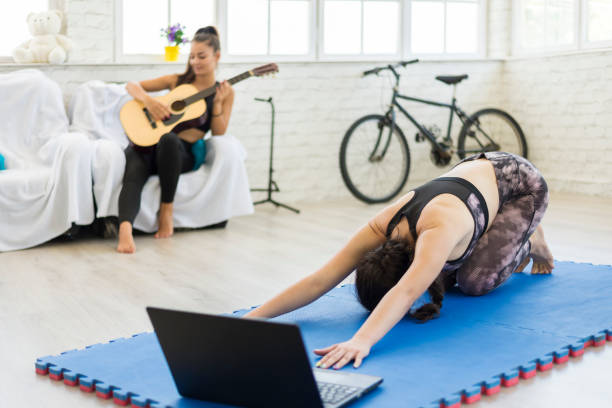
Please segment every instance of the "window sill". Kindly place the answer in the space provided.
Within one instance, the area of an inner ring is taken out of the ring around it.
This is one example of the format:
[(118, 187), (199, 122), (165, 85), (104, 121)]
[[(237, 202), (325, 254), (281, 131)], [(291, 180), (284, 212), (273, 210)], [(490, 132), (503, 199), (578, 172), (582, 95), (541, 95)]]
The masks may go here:
[(598, 48), (589, 48), (569, 50), (545, 51), (524, 52), (524, 53), (517, 52), (517, 55), (510, 56), (506, 58), (506, 61), (518, 61), (522, 60), (545, 59), (550, 58), (574, 56), (607, 53), (612, 53), (612, 47), (600, 47)]
[(186, 62), (165, 62), (151, 63), (150, 61), (122, 63), (70, 63), (70, 62), (62, 64), (36, 63), (23, 64), (10, 62), (0, 62), (0, 67), (30, 68), (35, 68), (46, 67), (50, 68), (73, 67), (78, 67), (80, 66), (85, 67), (100, 66), (104, 67), (121, 66), (137, 66), (148, 65), (157, 66), (174, 65), (184, 67)]
[[(139, 66), (146, 65), (155, 67), (168, 66), (185, 67), (187, 61), (167, 62), (153, 62), (144, 60), (140, 62), (133, 61), (129, 62), (89, 63), (72, 63), (56, 64), (40, 63), (22, 64), (11, 62), (4, 62), (0, 61), (0, 68), (4, 67), (11, 68), (47, 68), (56, 69), (64, 67), (120, 67)], [(231, 66), (248, 64), (253, 65), (275, 62), (286, 64), (351, 64), (355, 63), (366, 64), (387, 64), (392, 62), (396, 62), (400, 59), (372, 59), (362, 60), (358, 59), (354, 60), (339, 59), (327, 60), (287, 60), (261, 59), (251, 59), (253, 60), (235, 61), (221, 61), (220, 66)], [(446, 63), (469, 62), (501, 62), (508, 59), (504, 58), (486, 58), (482, 57), (453, 59), (449, 58), (424, 58), (419, 58), (419, 63)]]

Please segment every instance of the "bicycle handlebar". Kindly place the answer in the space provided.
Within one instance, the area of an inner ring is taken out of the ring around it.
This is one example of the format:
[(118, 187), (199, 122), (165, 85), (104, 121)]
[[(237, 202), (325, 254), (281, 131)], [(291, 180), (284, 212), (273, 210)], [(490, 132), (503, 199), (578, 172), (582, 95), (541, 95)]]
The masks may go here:
[(398, 63), (394, 64), (390, 64), (386, 66), (382, 67), (377, 67), (363, 72), (363, 76), (374, 74), (378, 75), (379, 72), (383, 70), (389, 70), (394, 71), (394, 68), (399, 67), (404, 67), (407, 65), (419, 62), (419, 59), (413, 59), (415, 60), (401, 61)]

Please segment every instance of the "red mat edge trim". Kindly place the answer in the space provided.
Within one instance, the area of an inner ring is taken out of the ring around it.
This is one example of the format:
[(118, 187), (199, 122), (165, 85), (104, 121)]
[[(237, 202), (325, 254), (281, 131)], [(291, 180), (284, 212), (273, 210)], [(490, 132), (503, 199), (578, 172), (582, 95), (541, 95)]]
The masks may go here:
[(115, 397), (114, 399), (113, 397), (113, 402), (117, 405), (121, 406), (125, 406), (130, 405), (131, 401), (131, 398), (129, 397), (125, 400), (120, 399)]
[[(583, 355), (586, 348), (593, 346), (597, 347), (602, 346), (608, 341), (612, 342), (612, 333), (608, 333), (603, 341), (596, 342), (592, 340), (584, 343), (584, 348), (574, 351), (570, 349), (568, 354), (562, 357), (557, 357), (553, 354), (553, 361), (547, 364), (542, 365), (538, 362), (536, 369), (528, 372), (519, 371), (519, 375), (507, 381), (502, 377), (499, 385), (487, 389), (484, 383), (481, 387), (481, 392), (468, 397), (463, 393), (460, 401), (452, 405), (448, 406), (441, 402), (439, 408), (459, 408), (462, 403), (467, 404), (471, 404), (481, 400), (483, 394), (489, 396), (497, 393), (501, 390), (501, 386), (510, 387), (519, 383), (519, 378), (526, 379), (534, 377), (538, 371), (546, 371), (552, 368), (554, 364), (560, 365), (566, 363), (570, 357), (577, 357)], [(63, 380), (64, 384), (71, 386), (75, 386), (79, 385), (78, 377), (75, 382), (63, 378), (63, 373), (56, 375), (49, 372), (48, 368), (44, 370), (35, 367), (36, 374), (41, 375), (48, 375), (51, 380), (58, 381)], [(149, 408), (149, 403), (145, 407), (141, 407), (131, 404), (131, 397), (126, 400), (122, 400), (117, 398), (113, 398), (113, 402), (117, 405), (124, 406), (129, 406), (133, 408)], [(96, 391), (96, 397), (103, 399), (112, 399), (112, 390), (107, 393)], [(80, 385), (81, 392), (93, 393), (95, 386), (88, 387)]]

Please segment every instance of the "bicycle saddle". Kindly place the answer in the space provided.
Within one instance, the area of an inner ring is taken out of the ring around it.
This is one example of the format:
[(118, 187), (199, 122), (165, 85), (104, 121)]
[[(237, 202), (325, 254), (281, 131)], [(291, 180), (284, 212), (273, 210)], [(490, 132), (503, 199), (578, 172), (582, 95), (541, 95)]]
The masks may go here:
[(437, 76), (436, 79), (449, 85), (456, 84), (460, 82), (464, 79), (465, 79), (469, 78), (467, 74), (463, 74), (465, 75), (453, 76)]

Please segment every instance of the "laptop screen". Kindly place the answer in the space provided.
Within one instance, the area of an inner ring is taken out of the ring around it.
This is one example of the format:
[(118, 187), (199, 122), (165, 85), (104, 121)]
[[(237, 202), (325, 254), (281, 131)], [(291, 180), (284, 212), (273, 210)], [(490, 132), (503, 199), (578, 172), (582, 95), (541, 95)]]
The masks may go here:
[(277, 406), (310, 407), (322, 407), (321, 401), (298, 326), (290, 324), (215, 315), (203, 314), (148, 307), (147, 310), (178, 390), (180, 394), (186, 397), (235, 405), (271, 407)]

